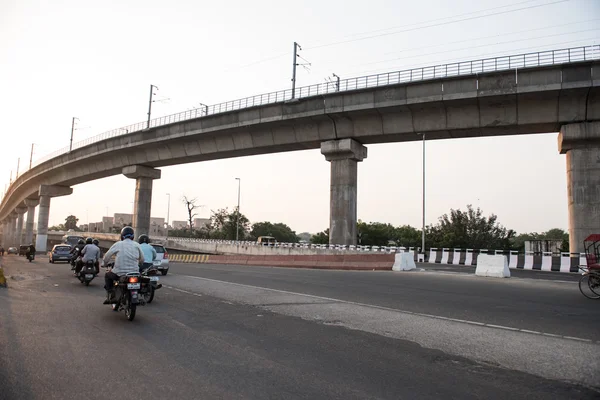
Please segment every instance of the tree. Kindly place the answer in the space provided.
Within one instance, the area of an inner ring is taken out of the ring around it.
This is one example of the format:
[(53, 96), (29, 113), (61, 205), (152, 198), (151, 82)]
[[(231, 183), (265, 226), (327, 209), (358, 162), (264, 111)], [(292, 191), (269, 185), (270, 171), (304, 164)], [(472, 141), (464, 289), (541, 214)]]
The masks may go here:
[(512, 248), (520, 251), (524, 251), (526, 241), (543, 240), (562, 240), (562, 242), (559, 251), (564, 252), (569, 252), (569, 234), (563, 230), (559, 228), (553, 228), (546, 232), (540, 233), (534, 232), (530, 233), (526, 233), (520, 234), (514, 237), (512, 241)]
[(59, 225), (48, 228), (49, 231), (65, 231), (68, 229), (66, 229), (64, 224), (59, 224)]
[(182, 201), (186, 206), (187, 211), (188, 215), (189, 228), (190, 232), (189, 236), (191, 237), (193, 234), (194, 227), (193, 226), (193, 219), (197, 214), (198, 213), (194, 213), (194, 210), (200, 207), (201, 207), (201, 205), (197, 205), (197, 198), (190, 199), (186, 196), (184, 195), (182, 199)]
[(252, 239), (255, 240), (260, 236), (273, 236), (278, 242), (291, 243), (296, 243), (300, 240), (298, 236), (290, 227), (285, 224), (281, 223), (273, 223), (265, 221), (266, 222), (259, 222), (252, 225), (252, 229), (250, 232)]
[(72, 229), (78, 231), (79, 231), (78, 226), (77, 228), (77, 223), (79, 220), (76, 216), (72, 215), (68, 215), (70, 216), (66, 217), (64, 226), (66, 230)]
[(311, 236), (310, 241), (313, 244), (329, 244), (329, 228), (328, 228), (323, 231)]
[(493, 214), (486, 218), (480, 208), (473, 209), (471, 205), (467, 205), (467, 210), (465, 211), (451, 209), (449, 215), (445, 214), (440, 217), (437, 225), (433, 226), (428, 226), (426, 235), (430, 247), (453, 248), (496, 249), (510, 249), (511, 245), (511, 240), (516, 233), (512, 230), (508, 230), (497, 222), (497, 216)]
[[(237, 214), (237, 207), (231, 212), (227, 209), (229, 208), (219, 209), (215, 211), (211, 210), (211, 215), (210, 222), (207, 228), (210, 232), (211, 237), (228, 240), (235, 240), (236, 236), (238, 212)], [(245, 215), (240, 213), (239, 216), (239, 239), (243, 241), (250, 229), (250, 221)]]
[(421, 247), (421, 241), (422, 231), (408, 225), (404, 225), (394, 229), (394, 240), (397, 246), (409, 248), (410, 247)]
[(395, 238), (394, 227), (390, 224), (376, 222), (372, 222), (368, 224), (360, 220), (357, 222), (357, 231), (359, 238), (359, 244), (371, 246), (387, 246), (389, 242)]

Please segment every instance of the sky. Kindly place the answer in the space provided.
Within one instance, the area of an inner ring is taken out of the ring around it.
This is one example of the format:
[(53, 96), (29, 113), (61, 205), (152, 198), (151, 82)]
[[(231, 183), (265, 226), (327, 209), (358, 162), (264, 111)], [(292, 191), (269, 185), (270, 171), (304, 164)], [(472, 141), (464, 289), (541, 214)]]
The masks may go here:
[[(297, 68), (297, 86), (322, 83), (334, 73), (343, 78), (452, 62), (546, 50), (600, 44), (600, 0), (466, 0), (405, 2), (388, 0), (354, 1), (228, 1), (202, 2), (187, 0), (76, 1), (1, 0), (0, 4), (0, 135), (4, 152), (0, 160), (0, 191), (4, 191), (12, 176), (28, 169), (32, 142), (34, 160), (69, 145), (72, 117), (77, 117), (74, 142), (146, 119), (150, 83), (157, 86), (152, 118), (238, 98), (291, 88), (293, 42), (301, 44), (300, 56), (311, 65)], [(430, 141), (426, 143), (426, 224), (436, 223), (440, 215), (469, 204), (496, 215), (501, 224), (520, 233), (568, 227), (566, 157), (558, 153), (556, 132), (534, 135)], [(198, 199), (200, 217), (208, 217), (211, 210), (236, 207), (240, 177), (241, 211), (253, 222), (266, 221), (287, 223), (294, 231), (315, 233), (329, 226), (329, 165), (318, 150), (303, 151), (211, 161), (162, 168), (162, 179), (153, 181), (152, 216), (185, 221), (187, 211), (181, 200), (184, 195)], [(367, 222), (383, 222), (420, 227), (422, 215), (422, 142), (368, 145), (368, 157), (358, 167), (358, 218)], [(73, 195), (51, 199), (50, 225), (62, 223), (68, 214), (75, 214), (82, 223), (101, 221), (101, 216), (132, 212), (135, 182), (121, 175), (73, 186)]]

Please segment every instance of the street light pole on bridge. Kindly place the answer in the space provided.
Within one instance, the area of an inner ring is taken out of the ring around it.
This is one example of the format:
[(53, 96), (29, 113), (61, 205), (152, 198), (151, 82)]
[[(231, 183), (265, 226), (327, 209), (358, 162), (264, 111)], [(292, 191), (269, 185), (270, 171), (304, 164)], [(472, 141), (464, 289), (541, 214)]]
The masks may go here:
[(153, 92), (153, 88), (157, 90), (159, 90), (159, 88), (154, 85), (151, 84), (150, 87), (149, 107), (148, 111), (147, 128), (148, 130), (150, 126), (151, 112), (151, 108), (153, 100), (152, 99), (154, 94)]
[(71, 130), (70, 143), (69, 152), (73, 151), (72, 150), (73, 136), (75, 128), (74, 129), (75, 120), (79, 118), (75, 117), (73, 117), (72, 120), (72, 126)]

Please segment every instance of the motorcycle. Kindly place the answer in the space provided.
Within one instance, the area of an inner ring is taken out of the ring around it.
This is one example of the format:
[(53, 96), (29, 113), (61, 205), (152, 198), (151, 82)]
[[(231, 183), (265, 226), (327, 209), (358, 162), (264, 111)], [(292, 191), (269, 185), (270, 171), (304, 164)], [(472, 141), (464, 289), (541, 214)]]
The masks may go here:
[[(113, 311), (125, 311), (126, 316), (129, 321), (133, 321), (135, 317), (137, 308), (139, 305), (144, 306), (146, 303), (144, 296), (140, 296), (140, 291), (148, 290), (147, 287), (147, 283), (142, 282), (142, 277), (140, 273), (127, 273), (127, 274), (119, 277), (118, 281), (114, 282), (113, 290), (111, 296), (111, 304)], [(115, 262), (112, 262), (107, 265), (107, 270), (111, 269)]]
[(140, 291), (140, 295), (144, 298), (145, 302), (149, 304), (154, 300), (155, 290), (162, 288), (162, 284), (159, 284), (159, 277), (157, 276), (158, 270), (154, 265), (148, 268), (141, 271), (141, 282), (145, 284)]
[(85, 263), (80, 271), (76, 276), (80, 281), (80, 282), (85, 284), (85, 286), (89, 286), (89, 283), (97, 276), (95, 262), (96, 261), (90, 260)]

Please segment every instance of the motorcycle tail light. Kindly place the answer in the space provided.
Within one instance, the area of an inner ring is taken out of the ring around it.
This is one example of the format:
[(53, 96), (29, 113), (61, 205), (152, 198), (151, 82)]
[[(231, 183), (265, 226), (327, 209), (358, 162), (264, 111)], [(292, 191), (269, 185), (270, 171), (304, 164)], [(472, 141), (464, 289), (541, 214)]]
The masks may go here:
[(138, 277), (129, 277), (129, 283), (137, 283), (138, 281)]

